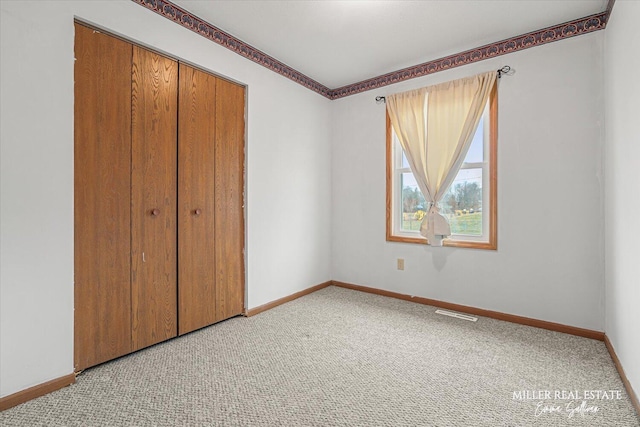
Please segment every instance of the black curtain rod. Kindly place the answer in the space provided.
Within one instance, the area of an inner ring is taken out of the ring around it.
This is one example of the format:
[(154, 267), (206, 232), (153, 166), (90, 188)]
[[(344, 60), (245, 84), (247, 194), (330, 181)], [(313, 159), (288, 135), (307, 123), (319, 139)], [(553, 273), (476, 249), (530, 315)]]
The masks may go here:
[[(497, 77), (500, 78), (504, 75), (513, 75), (512, 70), (510, 66), (506, 65), (501, 68), (497, 70)], [(386, 103), (386, 97), (384, 96), (377, 96), (376, 95), (375, 100), (377, 103), (384, 102)]]

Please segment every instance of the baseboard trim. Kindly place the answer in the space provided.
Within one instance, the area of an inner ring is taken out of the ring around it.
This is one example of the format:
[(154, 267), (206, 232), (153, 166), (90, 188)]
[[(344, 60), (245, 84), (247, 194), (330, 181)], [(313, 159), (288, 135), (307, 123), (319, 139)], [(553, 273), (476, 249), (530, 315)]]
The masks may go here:
[(370, 293), (432, 306), (474, 315), (482, 316), (510, 322), (549, 330), (583, 337), (597, 340), (604, 341), (604, 332), (602, 332), (530, 318), (499, 312), (467, 306), (421, 297), (414, 296), (358, 285), (337, 281), (331, 281), (334, 286)]
[(282, 298), (278, 299), (257, 307), (245, 311), (245, 315), (249, 317), (253, 316), (278, 306), (314, 292), (327, 287), (331, 285), (333, 281), (328, 281), (311, 287)]
[(633, 405), (635, 409), (637, 414), (640, 415), (640, 403), (637, 395), (633, 389), (630, 383), (618, 358), (614, 348), (611, 342), (605, 333), (604, 342), (612, 359), (622, 381), (625, 387), (627, 394)]
[(0, 412), (10, 408), (65, 387), (75, 383), (75, 374), (71, 373), (62, 377), (57, 378), (35, 386), (26, 389), (4, 397), (0, 398)]

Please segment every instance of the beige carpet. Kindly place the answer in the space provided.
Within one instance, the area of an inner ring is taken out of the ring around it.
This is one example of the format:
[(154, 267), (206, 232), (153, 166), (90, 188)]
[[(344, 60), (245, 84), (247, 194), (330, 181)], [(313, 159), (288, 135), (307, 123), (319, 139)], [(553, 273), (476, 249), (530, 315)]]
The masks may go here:
[[(86, 371), (72, 386), (0, 413), (0, 426), (449, 426), (640, 426), (638, 419), (603, 342), (482, 318), (475, 323), (434, 314), (435, 308), (334, 287), (330, 287), (251, 318), (236, 318)], [(605, 400), (583, 395), (585, 390), (613, 390)], [(554, 395), (577, 390), (577, 396)], [(531, 396), (532, 390), (543, 391), (543, 396)], [(576, 411), (585, 400), (584, 411)]]

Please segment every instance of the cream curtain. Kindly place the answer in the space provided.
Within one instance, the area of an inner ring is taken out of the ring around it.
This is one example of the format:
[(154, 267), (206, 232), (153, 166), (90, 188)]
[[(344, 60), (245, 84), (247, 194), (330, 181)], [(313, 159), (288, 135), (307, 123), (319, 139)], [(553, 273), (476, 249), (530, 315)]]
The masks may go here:
[(387, 109), (392, 125), (401, 144), (418, 185), (430, 207), (422, 222), (420, 232), (432, 246), (442, 246), (442, 240), (451, 234), (448, 222), (439, 212), (438, 204), (455, 178), (466, 155), (492, 89), (496, 82), (497, 73), (493, 71), (470, 77), (393, 95), (386, 97)]

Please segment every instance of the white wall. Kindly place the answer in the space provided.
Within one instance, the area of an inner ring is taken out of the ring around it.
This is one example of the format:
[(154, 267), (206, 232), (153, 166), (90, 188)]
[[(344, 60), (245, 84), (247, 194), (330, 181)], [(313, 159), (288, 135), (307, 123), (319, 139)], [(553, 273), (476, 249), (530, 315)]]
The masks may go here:
[(638, 241), (640, 234), (640, 131), (637, 124), (640, 114), (640, 84), (638, 77), (640, 66), (639, 48), (640, 40), (637, 24), (640, 20), (640, 3), (629, 1), (617, 1), (605, 32), (605, 68), (606, 141), (605, 164), (606, 175), (605, 200), (606, 238), (605, 253), (606, 289), (606, 332), (636, 393), (640, 393), (640, 308), (640, 247)]
[(177, 56), (248, 85), (247, 184), (247, 279), (248, 307), (252, 308), (330, 279), (330, 101), (179, 26), (129, 0), (96, 2), (62, 1), (1, 1), (1, 176), (0, 397), (73, 372), (73, 66), (74, 16), (94, 23), (126, 37)]
[[(534, 48), (338, 100), (332, 108), (333, 132), (332, 275), (335, 280), (602, 331), (604, 326), (603, 186), (602, 182), (603, 120), (602, 66), (603, 33), (599, 32)], [(373, 97), (429, 85), (499, 68), (506, 64), (515, 69), (516, 75), (501, 79), (499, 93), (498, 187), (498, 251), (455, 248), (432, 248), (423, 245), (385, 242), (385, 106), (376, 104)], [(405, 258), (405, 271), (396, 270), (396, 258)]]

